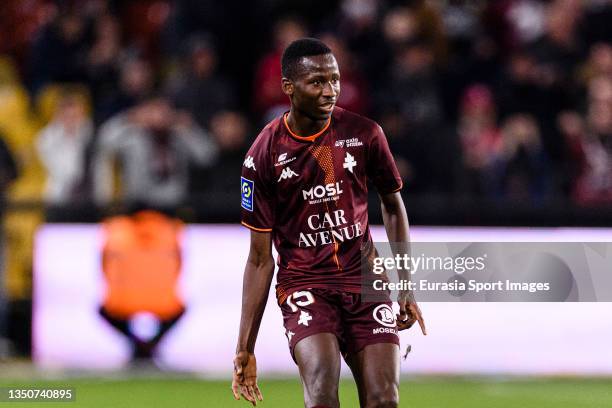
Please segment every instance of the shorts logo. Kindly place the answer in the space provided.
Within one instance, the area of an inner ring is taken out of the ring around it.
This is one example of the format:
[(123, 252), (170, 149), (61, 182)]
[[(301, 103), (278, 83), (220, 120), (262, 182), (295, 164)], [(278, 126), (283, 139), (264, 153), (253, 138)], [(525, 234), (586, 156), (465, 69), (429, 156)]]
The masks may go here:
[(376, 307), (373, 312), (373, 316), (376, 321), (383, 326), (391, 328), (395, 328), (396, 324), (395, 316), (392, 309), (389, 305), (383, 304)]
[(254, 201), (253, 202), (254, 188), (254, 182), (241, 176), (241, 205), (244, 209), (249, 211), (253, 211), (253, 207)]
[(307, 312), (305, 311), (301, 311), (300, 314), (300, 316), (298, 320), (298, 324), (306, 326), (309, 326), (309, 321), (313, 319), (311, 315)]

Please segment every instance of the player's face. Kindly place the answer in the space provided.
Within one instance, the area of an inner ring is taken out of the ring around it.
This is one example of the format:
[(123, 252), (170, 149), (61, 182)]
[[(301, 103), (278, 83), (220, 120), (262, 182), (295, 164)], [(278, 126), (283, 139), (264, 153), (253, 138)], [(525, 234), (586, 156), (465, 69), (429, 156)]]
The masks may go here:
[(292, 92), (290, 95), (293, 108), (299, 111), (308, 117), (314, 120), (325, 120), (329, 118), (335, 105), (340, 92), (340, 75), (338, 65), (335, 58), (332, 54), (321, 55), (306, 57), (302, 58), (296, 78), (292, 81), (293, 85)]

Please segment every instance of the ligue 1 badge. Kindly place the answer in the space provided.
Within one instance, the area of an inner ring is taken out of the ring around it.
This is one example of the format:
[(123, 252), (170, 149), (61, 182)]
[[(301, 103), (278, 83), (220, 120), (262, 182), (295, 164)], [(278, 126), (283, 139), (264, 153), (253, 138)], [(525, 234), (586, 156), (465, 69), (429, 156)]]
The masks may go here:
[(249, 211), (253, 211), (254, 182), (241, 176), (241, 205), (244, 209)]

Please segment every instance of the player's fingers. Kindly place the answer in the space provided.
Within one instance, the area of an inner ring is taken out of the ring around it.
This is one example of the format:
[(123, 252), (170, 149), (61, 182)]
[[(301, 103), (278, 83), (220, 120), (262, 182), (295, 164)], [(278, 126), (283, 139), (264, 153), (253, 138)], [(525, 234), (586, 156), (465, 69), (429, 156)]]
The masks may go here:
[(412, 303), (410, 306), (411, 313), (415, 316), (417, 321), (418, 321), (420, 327), (423, 334), (423, 335), (427, 335), (427, 333), (425, 323), (420, 309), (417, 304)]
[(419, 313), (417, 316), (417, 320), (422, 331), (423, 335), (427, 335), (427, 333), (424, 320), (421, 314)]
[(406, 320), (407, 316), (407, 313), (406, 304), (404, 301), (400, 301), (398, 302), (399, 306), (399, 310), (398, 319), (404, 321), (402, 320)]
[(399, 321), (406, 321), (412, 319), (413, 317), (410, 310), (405, 308), (402, 311), (401, 307), (400, 310), (399, 314), (396, 314), (396, 319)]
[(255, 406), (257, 405), (257, 399), (255, 391), (253, 386), (247, 386), (248, 391), (250, 396), (251, 396), (251, 401), (254, 407)]
[(249, 392), (248, 387), (244, 385), (241, 385), (241, 395), (248, 401), (252, 403), (253, 403), (253, 399)]
[(232, 381), (232, 390), (234, 397), (236, 400), (240, 400), (240, 390), (237, 382), (235, 381), (236, 380)]
[(263, 396), (257, 384), (256, 386), (255, 384), (254, 388), (256, 395), (259, 401), (263, 401)]
[(397, 322), (398, 330), (400, 331), (408, 329), (413, 326), (416, 321), (416, 319), (414, 318), (410, 318), (410, 319), (402, 321), (397, 320), (399, 321)]

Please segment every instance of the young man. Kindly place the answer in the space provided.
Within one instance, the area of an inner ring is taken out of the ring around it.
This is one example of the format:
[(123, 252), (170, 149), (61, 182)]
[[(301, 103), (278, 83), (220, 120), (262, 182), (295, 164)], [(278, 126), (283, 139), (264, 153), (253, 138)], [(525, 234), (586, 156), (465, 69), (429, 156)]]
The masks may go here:
[(341, 354), (350, 367), (357, 382), (361, 407), (395, 407), (398, 403), (399, 368), (399, 341), (397, 330), (409, 329), (417, 320), (424, 334), (425, 329), (419, 308), (409, 293), (399, 298), (400, 313), (395, 320), (389, 303), (366, 303), (361, 301), (361, 248), (372, 248), (367, 209), (367, 179), (371, 180), (378, 190), (389, 242), (408, 242), (408, 221), (399, 190), (403, 186), (382, 130), (375, 122), (335, 106), (340, 90), (340, 75), (337, 63), (329, 48), (317, 39), (297, 40), (288, 46), (282, 57), (282, 89), (292, 102), (290, 111), (266, 126), (251, 147), (244, 162), (241, 181), (242, 199), (242, 224), (251, 229), (251, 246), (244, 274), (242, 312), (232, 387), (235, 398), (242, 396), (254, 405), (263, 398), (256, 381), (255, 341), (263, 314), (274, 270), (271, 248), (273, 240), (279, 255), (276, 293), (282, 312), (291, 354), (298, 366), (304, 390), (305, 407), (339, 407), (338, 388)]

